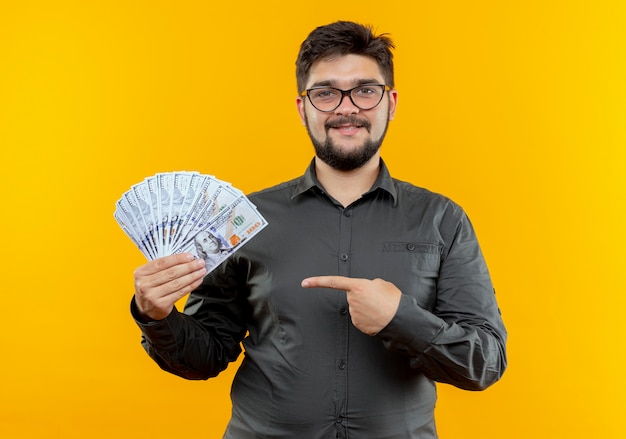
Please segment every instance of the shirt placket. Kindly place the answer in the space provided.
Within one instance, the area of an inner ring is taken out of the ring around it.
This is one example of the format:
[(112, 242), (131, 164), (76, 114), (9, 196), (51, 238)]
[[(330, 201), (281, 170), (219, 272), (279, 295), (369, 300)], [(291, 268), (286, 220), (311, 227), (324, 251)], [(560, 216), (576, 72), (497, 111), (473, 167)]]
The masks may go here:
[[(351, 322), (349, 314), (347, 301), (343, 293), (338, 303), (337, 345), (336, 348), (337, 355), (336, 370), (336, 407), (335, 418), (337, 438), (347, 438), (347, 421), (346, 417), (348, 398), (348, 347), (350, 327)], [(350, 267), (351, 261), (351, 242), (353, 222), (353, 212), (351, 208), (347, 208), (340, 211), (340, 227), (338, 253), (338, 274), (341, 276), (350, 276), (351, 271)]]

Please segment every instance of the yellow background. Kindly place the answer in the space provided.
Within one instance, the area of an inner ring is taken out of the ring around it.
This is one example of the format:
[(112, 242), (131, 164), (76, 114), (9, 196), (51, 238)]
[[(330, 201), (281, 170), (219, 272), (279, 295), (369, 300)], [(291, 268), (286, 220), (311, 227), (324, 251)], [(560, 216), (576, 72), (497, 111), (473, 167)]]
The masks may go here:
[(466, 209), (476, 228), (493, 276), (508, 331), (510, 367), (501, 382), (482, 393), (465, 392), (441, 384), (437, 415), (441, 438), (626, 438), (625, 330), (622, 316), (625, 304), (626, 144), (626, 3), (621, 0), (441, 1), (378, 2), (197, 1), (6, 1), (0, 7), (0, 158), (1, 220), (0, 429), (1, 438), (220, 438), (230, 412), (229, 387), (234, 367), (209, 382), (188, 382), (160, 371), (144, 353), (128, 311), (134, 268), (145, 260), (113, 220), (114, 202), (133, 184), (160, 171), (194, 170), (215, 175), (249, 192), (302, 174), (313, 152), (295, 109), (294, 61), (300, 43), (312, 28), (341, 18), (370, 23), (395, 38), (399, 106), (382, 153), (395, 176), (450, 196)]

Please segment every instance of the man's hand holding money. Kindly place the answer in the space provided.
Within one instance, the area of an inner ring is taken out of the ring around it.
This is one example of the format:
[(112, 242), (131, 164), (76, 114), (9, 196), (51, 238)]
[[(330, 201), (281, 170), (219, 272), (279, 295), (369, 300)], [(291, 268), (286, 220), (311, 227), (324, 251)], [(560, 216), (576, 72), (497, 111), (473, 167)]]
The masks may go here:
[(195, 258), (191, 253), (182, 253), (155, 259), (139, 267), (134, 273), (135, 301), (139, 312), (145, 320), (160, 320), (166, 317), (171, 313), (175, 303), (200, 285), (206, 272), (205, 261), (200, 258)]

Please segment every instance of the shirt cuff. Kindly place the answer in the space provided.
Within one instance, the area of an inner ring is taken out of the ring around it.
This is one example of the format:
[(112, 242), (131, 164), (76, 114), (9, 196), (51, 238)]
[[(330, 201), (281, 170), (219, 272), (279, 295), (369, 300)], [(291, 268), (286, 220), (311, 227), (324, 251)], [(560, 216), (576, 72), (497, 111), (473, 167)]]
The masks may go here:
[(131, 314), (135, 321), (140, 327), (153, 325), (159, 321), (144, 318), (144, 316), (140, 313), (135, 300), (134, 295), (131, 300), (130, 309)]
[(411, 356), (415, 356), (421, 354), (430, 346), (437, 336), (444, 329), (444, 322), (435, 315), (419, 306), (414, 298), (408, 295), (403, 294), (397, 311), (395, 315), (386, 327), (381, 330), (376, 336), (382, 340), (388, 349), (401, 351)]

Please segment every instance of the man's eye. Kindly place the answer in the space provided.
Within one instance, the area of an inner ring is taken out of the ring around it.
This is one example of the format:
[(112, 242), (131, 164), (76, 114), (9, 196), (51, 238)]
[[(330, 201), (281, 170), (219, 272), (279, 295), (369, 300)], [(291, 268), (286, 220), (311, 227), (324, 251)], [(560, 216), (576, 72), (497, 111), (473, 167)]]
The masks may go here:
[(323, 99), (333, 98), (337, 94), (335, 90), (329, 89), (321, 89), (315, 91), (313, 96), (316, 98)]
[(363, 87), (361, 87), (355, 90), (357, 94), (362, 95), (376, 94), (377, 93), (377, 89), (373, 87), (365, 86)]

